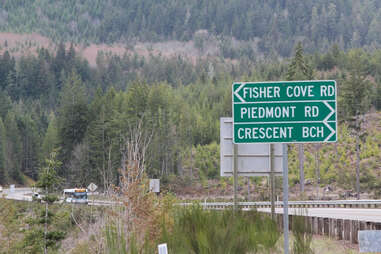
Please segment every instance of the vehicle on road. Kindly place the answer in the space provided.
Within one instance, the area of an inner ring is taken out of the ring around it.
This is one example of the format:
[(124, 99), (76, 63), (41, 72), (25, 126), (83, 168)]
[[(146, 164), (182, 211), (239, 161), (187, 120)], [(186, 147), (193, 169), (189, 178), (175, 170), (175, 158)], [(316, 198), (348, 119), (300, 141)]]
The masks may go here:
[(84, 188), (76, 188), (72, 189), (64, 189), (64, 197), (65, 202), (69, 203), (88, 204), (88, 190)]

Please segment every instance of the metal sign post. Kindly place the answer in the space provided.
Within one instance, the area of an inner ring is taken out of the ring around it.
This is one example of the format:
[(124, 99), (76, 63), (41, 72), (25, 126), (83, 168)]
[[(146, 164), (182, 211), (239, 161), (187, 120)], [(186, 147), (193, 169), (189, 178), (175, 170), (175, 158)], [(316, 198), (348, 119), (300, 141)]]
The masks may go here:
[(275, 185), (274, 166), (274, 145), (272, 144), (270, 144), (270, 173), (271, 191), (271, 217), (273, 221), (275, 218)]
[(238, 182), (238, 145), (234, 144), (233, 147), (234, 152), (233, 161), (234, 161), (233, 164), (234, 179), (233, 177), (234, 184), (233, 182), (234, 188), (234, 211), (238, 210), (237, 209), (237, 200)]
[[(90, 192), (92, 192), (93, 195), (95, 193), (93, 193), (98, 187), (98, 186), (92, 182), (92, 183), (89, 184), (87, 188), (88, 190), (89, 188)], [(94, 197), (95, 196), (91, 195), (92, 196), (90, 200), (91, 200), (91, 203), (93, 206), (94, 202)], [(92, 205), (91, 207), (91, 217), (92, 215)]]
[(283, 160), (283, 168), (284, 166), (283, 173), (283, 221), (284, 229), (283, 227), (284, 235), (284, 254), (288, 254), (289, 248), (289, 227), (288, 206), (288, 149), (287, 144), (283, 144), (283, 155), (284, 153)]
[[(282, 143), (283, 194), (284, 253), (288, 254), (289, 248), (289, 240), (288, 233), (289, 229), (288, 210), (288, 164), (287, 143), (310, 143), (333, 142), (337, 142), (337, 94), (336, 81), (332, 80), (318, 80), (314, 81), (291, 81), (269, 82), (237, 82), (232, 85), (232, 101), (233, 123), (232, 131), (233, 135), (233, 143), (241, 145), (245, 144), (274, 143)], [(272, 204), (274, 203), (273, 164), (273, 156), (272, 147), (270, 147), (270, 167), (271, 199)], [(272, 216), (274, 212), (274, 207), (272, 206)], [(221, 147), (224, 146), (221, 139)]]

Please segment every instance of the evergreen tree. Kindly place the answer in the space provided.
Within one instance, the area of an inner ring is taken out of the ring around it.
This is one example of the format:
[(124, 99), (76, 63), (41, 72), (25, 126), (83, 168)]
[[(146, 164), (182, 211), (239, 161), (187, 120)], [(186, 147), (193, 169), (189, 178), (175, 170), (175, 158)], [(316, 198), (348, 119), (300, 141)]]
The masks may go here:
[(7, 183), (7, 174), (5, 166), (6, 165), (5, 160), (5, 155), (6, 141), (6, 137), (5, 128), (1, 116), (0, 119), (0, 185), (3, 184)]
[(60, 44), (58, 46), (57, 52), (52, 64), (53, 70), (56, 76), (57, 81), (60, 78), (61, 72), (64, 68), (65, 70), (66, 57), (66, 53), (65, 46), (63, 42), (60, 42)]
[(53, 214), (49, 214), (49, 205), (58, 200), (58, 198), (53, 192), (57, 189), (59, 184), (61, 180), (58, 175), (57, 172), (60, 167), (62, 163), (57, 159), (57, 152), (53, 151), (45, 162), (45, 166), (40, 170), (39, 174), (39, 178), (37, 183), (37, 187), (42, 188), (44, 193), (43, 199), (45, 202), (44, 228), (43, 238), (44, 240), (44, 253), (47, 254), (48, 252), (48, 248), (54, 248), (59, 241), (65, 237), (65, 233), (61, 231), (49, 231), (48, 225), (52, 222), (48, 218), (54, 216)]
[(85, 95), (85, 88), (79, 76), (73, 71), (66, 81), (60, 99), (60, 106), (58, 110), (58, 130), (59, 144), (61, 149), (60, 152), (60, 157), (65, 166), (69, 163), (75, 146), (81, 143), (85, 135), (89, 121), (89, 112), (87, 102)]
[(343, 114), (344, 118), (348, 119), (359, 116), (365, 113), (369, 110), (370, 104), (370, 83), (367, 79), (368, 72), (367, 67), (369, 64), (367, 58), (369, 57), (361, 50), (353, 50), (349, 52), (346, 60), (347, 68), (349, 71), (349, 77), (345, 81), (341, 89), (342, 95), (342, 101)]
[(29, 114), (26, 114), (20, 118), (19, 125), (19, 130), (21, 138), (22, 144), (22, 155), (21, 171), (25, 174), (34, 179), (37, 179), (39, 165), (40, 153), (40, 137), (38, 133), (37, 126), (36, 122), (33, 120)]
[(19, 183), (23, 183), (23, 178), (21, 173), (22, 151), (22, 146), (21, 137), (19, 131), (15, 114), (13, 111), (9, 111), (4, 121), (6, 136), (5, 163), (5, 167), (8, 171), (11, 178), (15, 181)]
[(19, 84), (17, 78), (17, 72), (15, 71), (10, 71), (7, 77), (7, 87), (5, 91), (7, 91), (8, 94), (12, 99), (17, 100), (21, 97), (22, 97), (22, 89)]
[(287, 77), (286, 75), (287, 80), (312, 80), (313, 78), (313, 70), (309, 65), (305, 59), (304, 56), (303, 47), (301, 42), (298, 42), (298, 43), (295, 49), (295, 54), (291, 61), (290, 65), (288, 66)]
[(367, 79), (367, 75), (366, 64), (367, 58), (362, 50), (354, 50), (349, 53), (347, 61), (349, 72), (349, 77), (344, 81), (344, 85), (342, 88), (342, 105), (345, 118), (351, 121), (350, 127), (351, 127), (356, 138), (356, 184), (357, 198), (360, 199), (360, 145), (361, 139), (365, 133), (362, 132), (362, 124), (365, 119), (361, 116), (368, 111), (370, 107), (370, 83)]
[(59, 143), (58, 134), (58, 129), (56, 121), (57, 121), (55, 116), (52, 112), (49, 116), (49, 123), (47, 131), (46, 131), (42, 145), (42, 154), (43, 158), (49, 157), (47, 156), (52, 153), (54, 149), (56, 149)]
[(5, 51), (2, 58), (0, 54), (0, 90), (4, 90), (7, 86), (7, 80), (8, 74), (12, 71), (14, 71), (15, 65), (15, 59), (12, 57), (10, 55), (8, 51)]
[(0, 90), (0, 117), (4, 120), (8, 112), (11, 108), (11, 100), (7, 93)]
[[(313, 70), (309, 65), (304, 58), (303, 47), (301, 42), (299, 42), (296, 47), (295, 50), (295, 55), (292, 60), (289, 66), (288, 67), (287, 76), (287, 80), (312, 80), (313, 78)], [(304, 191), (304, 148), (303, 144), (299, 144), (299, 156), (300, 178), (300, 189), (303, 194)]]
[(113, 183), (115, 183), (115, 173), (116, 169), (115, 162), (115, 153), (113, 143), (115, 142), (111, 134), (111, 121), (115, 108), (114, 104), (116, 95), (115, 90), (111, 87), (104, 96), (99, 88), (94, 100), (90, 106), (91, 117), (93, 120), (89, 125), (86, 135), (86, 139), (89, 144), (89, 150), (91, 163), (93, 171), (91, 173), (91, 180), (96, 182), (102, 184), (105, 190)]

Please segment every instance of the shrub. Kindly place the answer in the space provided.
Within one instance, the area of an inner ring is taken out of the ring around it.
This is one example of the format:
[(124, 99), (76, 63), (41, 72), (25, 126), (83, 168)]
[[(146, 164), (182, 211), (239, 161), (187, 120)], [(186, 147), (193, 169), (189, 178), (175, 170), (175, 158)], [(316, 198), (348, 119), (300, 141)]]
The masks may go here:
[(167, 242), (170, 253), (195, 253), (200, 254), (229, 253), (236, 254), (255, 253), (261, 249), (268, 251), (274, 249), (280, 235), (277, 230), (276, 223), (266, 216), (262, 216), (254, 211), (240, 211), (226, 210), (222, 211), (208, 210), (203, 210), (199, 205), (195, 205), (189, 208), (180, 208), (176, 213), (173, 228), (167, 228), (164, 224), (163, 226), (161, 242)]

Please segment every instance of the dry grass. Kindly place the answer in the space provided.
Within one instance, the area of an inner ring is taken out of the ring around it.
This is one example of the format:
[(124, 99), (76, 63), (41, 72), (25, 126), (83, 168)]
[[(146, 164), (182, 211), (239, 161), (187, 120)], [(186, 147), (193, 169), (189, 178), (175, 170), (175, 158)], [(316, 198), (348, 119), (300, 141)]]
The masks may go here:
[[(344, 241), (338, 241), (330, 239), (325, 237), (319, 236), (313, 236), (312, 244), (312, 248), (314, 252), (314, 254), (356, 254), (360, 253), (358, 250), (358, 246), (349, 243)], [(284, 240), (282, 236), (277, 243), (277, 247), (276, 251), (271, 254), (279, 254), (284, 253), (283, 250)], [(290, 249), (292, 246), (293, 237), (290, 233), (290, 239), (289, 243)], [(289, 253), (292, 253), (292, 250), (290, 250)]]
[(353, 245), (343, 241), (339, 241), (331, 240), (331, 239), (319, 236), (314, 236), (314, 238), (312, 244), (313, 249), (315, 252), (315, 254), (355, 254), (359, 253), (357, 245)]
[(96, 217), (96, 222), (91, 224), (81, 225), (82, 229), (79, 227), (66, 238), (61, 242), (61, 246), (60, 251), (62, 253), (74, 254), (75, 253), (85, 253), (84, 249), (93, 253), (102, 253), (104, 248), (103, 233), (105, 225), (105, 221), (104, 217)]

